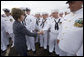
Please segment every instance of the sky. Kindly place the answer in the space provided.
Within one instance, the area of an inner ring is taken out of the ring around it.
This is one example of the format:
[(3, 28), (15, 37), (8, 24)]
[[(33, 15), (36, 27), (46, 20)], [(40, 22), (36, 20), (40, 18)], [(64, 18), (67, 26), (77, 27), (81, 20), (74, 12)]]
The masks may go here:
[(16, 8), (27, 7), (31, 9), (31, 14), (36, 14), (34, 13), (41, 12), (41, 13), (44, 12), (51, 13), (52, 10), (57, 9), (61, 10), (62, 11), (66, 11), (68, 7), (68, 4), (66, 4), (66, 1), (1, 1), (1, 14), (3, 14), (4, 13), (2, 9), (5, 8), (7, 8), (11, 10), (12, 8)]

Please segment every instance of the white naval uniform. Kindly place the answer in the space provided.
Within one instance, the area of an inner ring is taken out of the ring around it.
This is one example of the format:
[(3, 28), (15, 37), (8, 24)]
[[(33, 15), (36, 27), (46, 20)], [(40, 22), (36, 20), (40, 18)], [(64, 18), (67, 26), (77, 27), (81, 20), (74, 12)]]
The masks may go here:
[[(40, 35), (40, 47), (44, 47), (44, 49), (47, 49), (47, 40), (48, 40), (48, 37), (47, 37), (48, 36), (48, 30), (46, 30), (44, 31), (44, 34)], [(40, 23), (40, 30), (42, 30), (46, 25), (48, 23), (48, 18), (45, 19), (42, 19), (41, 23)], [(44, 22), (44, 26), (43, 26), (43, 22)], [(42, 26), (43, 26), (43, 27)]]
[[(40, 22), (43, 20), (41, 18), (37, 19), (36, 17), (36, 30), (38, 30), (39, 32), (40, 28)], [(38, 35), (35, 40), (36, 43), (39, 42), (40, 35)]]
[[(6, 16), (5, 18), (6, 28), (6, 32), (10, 33), (9, 34), (8, 38), (9, 37), (11, 37), (13, 42), (13, 47), (14, 45), (14, 37), (13, 28), (13, 24), (14, 20), (12, 16), (10, 15), (11, 16)], [(13, 21), (10, 21), (11, 20)]]
[[(47, 30), (50, 28), (50, 39), (49, 39), (49, 52), (53, 52), (55, 47), (55, 48), (56, 53), (58, 53), (57, 36), (58, 36), (61, 27), (61, 24), (58, 23), (58, 26), (59, 26), (59, 30), (55, 30), (55, 21), (58, 22), (59, 18), (58, 19), (52, 18), (50, 21), (52, 22), (48, 22), (48, 24), (43, 28), (44, 31)], [(55, 21), (54, 20), (55, 20)]]
[(3, 17), (1, 17), (1, 50), (4, 51), (7, 49), (7, 45), (9, 44), (9, 39), (7, 38), (6, 31), (6, 26), (5, 21)]
[[(81, 18), (83, 19), (83, 9), (81, 9), (77, 11), (73, 14), (71, 13), (64, 18), (66, 18), (62, 23), (62, 30), (59, 35), (58, 38), (60, 40), (59, 45), (60, 49), (65, 53), (59, 55), (64, 56), (75, 56), (81, 45), (83, 41), (83, 28), (77, 27), (74, 26), (75, 20), (77, 20)], [(66, 53), (65, 55), (63, 54)]]
[[(33, 16), (29, 15), (28, 14), (25, 20), (26, 24), (26, 28), (30, 31), (33, 32), (35, 30), (36, 20)], [(31, 50), (34, 51), (35, 51), (35, 38), (33, 37), (26, 36), (26, 38), (27, 50), (33, 49)]]

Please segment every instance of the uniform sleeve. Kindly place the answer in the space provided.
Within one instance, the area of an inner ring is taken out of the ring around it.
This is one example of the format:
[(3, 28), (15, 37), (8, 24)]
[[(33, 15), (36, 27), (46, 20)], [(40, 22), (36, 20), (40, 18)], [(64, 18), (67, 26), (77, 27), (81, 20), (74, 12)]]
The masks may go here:
[(20, 32), (24, 34), (32, 37), (36, 37), (37, 35), (37, 33), (32, 33), (28, 30), (27, 30), (25, 26), (21, 25), (18, 26), (20, 27), (18, 27)]

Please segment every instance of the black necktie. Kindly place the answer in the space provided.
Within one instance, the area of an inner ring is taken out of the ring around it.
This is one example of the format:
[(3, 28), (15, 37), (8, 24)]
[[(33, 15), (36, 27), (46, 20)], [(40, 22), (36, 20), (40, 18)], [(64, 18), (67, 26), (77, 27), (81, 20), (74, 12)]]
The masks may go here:
[(39, 20), (41, 19), (36, 19), (36, 21), (37, 27), (39, 24)]
[(46, 19), (43, 21), (42, 22), (40, 26), (42, 26), (43, 29), (44, 25), (45, 21), (46, 23)]
[(59, 30), (59, 26), (58, 23), (60, 22), (60, 18), (57, 23), (55, 19), (54, 18), (55, 24), (55, 30)]
[(38, 20), (36, 18), (36, 23), (38, 27)]

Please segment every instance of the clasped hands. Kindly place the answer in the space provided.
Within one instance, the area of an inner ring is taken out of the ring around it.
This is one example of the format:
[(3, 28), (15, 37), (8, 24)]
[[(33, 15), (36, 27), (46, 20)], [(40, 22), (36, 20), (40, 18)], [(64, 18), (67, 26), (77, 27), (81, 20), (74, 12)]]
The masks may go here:
[(42, 30), (37, 32), (39, 34), (43, 34), (45, 32)]
[[(41, 31), (37, 31), (38, 34), (44, 34), (44, 31), (42, 29)], [(61, 40), (57, 40), (57, 44), (59, 44), (59, 41)]]
[(37, 32), (37, 34), (44, 34), (44, 31), (43, 30), (39, 30), (35, 29), (34, 31), (33, 29), (33, 32)]

